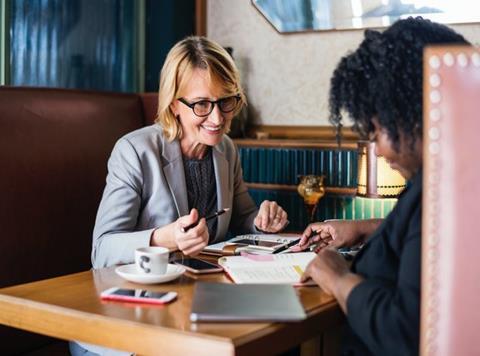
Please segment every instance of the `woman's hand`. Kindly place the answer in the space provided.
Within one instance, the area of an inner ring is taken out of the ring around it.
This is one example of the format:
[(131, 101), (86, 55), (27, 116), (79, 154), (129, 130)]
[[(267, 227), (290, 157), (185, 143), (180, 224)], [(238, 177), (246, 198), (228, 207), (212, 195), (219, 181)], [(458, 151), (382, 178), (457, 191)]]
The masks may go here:
[(291, 248), (291, 250), (296, 252), (304, 250), (313, 244), (317, 244), (316, 251), (318, 251), (327, 246), (338, 247), (351, 247), (363, 243), (366, 237), (372, 233), (378, 227), (382, 220), (380, 219), (372, 219), (370, 220), (327, 220), (323, 222), (310, 224), (305, 230), (299, 243)]
[(260, 206), (259, 211), (254, 221), (255, 226), (261, 231), (271, 233), (275, 233), (283, 229), (287, 224), (287, 213), (274, 201), (266, 201), (268, 200), (262, 202)]
[[(172, 249), (179, 249), (184, 255), (193, 256), (199, 254), (208, 243), (209, 239), (209, 234), (205, 218), (198, 220), (199, 217), (197, 209), (192, 209), (189, 215), (186, 215), (179, 218), (174, 222), (164, 227), (155, 230), (152, 236), (150, 244), (156, 246), (163, 246)], [(198, 221), (197, 225), (189, 229), (185, 232), (182, 232), (182, 228), (197, 222)]]
[(320, 288), (328, 294), (335, 296), (342, 309), (346, 312), (346, 301), (352, 289), (364, 279), (360, 276), (350, 272), (348, 265), (343, 257), (333, 249), (329, 248), (325, 248), (317, 254), (317, 256), (310, 262), (301, 278), (301, 283), (305, 282), (311, 277)]
[(301, 278), (302, 283), (311, 278), (328, 294), (333, 295), (334, 293), (336, 280), (349, 273), (349, 268), (347, 263), (343, 257), (333, 249), (326, 248), (319, 252), (315, 258), (310, 262)]
[(194, 256), (200, 253), (208, 243), (209, 239), (208, 229), (205, 218), (200, 219), (197, 225), (182, 233), (182, 228), (198, 221), (198, 212), (196, 209), (192, 209), (189, 215), (183, 216), (176, 220), (174, 232), (174, 239), (179, 250), (185, 255)]

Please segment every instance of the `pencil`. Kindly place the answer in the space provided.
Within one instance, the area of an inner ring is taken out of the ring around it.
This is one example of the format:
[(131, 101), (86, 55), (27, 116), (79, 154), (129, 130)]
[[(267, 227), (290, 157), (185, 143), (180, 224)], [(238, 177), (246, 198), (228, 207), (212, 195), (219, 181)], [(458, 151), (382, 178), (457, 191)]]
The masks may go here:
[[(230, 208), (225, 208), (218, 211), (211, 215), (206, 217), (206, 221), (210, 220), (216, 217), (221, 215), (230, 210)], [(190, 229), (194, 227), (198, 224), (198, 221), (191, 224), (181, 228), (181, 231), (184, 233), (188, 231)]]

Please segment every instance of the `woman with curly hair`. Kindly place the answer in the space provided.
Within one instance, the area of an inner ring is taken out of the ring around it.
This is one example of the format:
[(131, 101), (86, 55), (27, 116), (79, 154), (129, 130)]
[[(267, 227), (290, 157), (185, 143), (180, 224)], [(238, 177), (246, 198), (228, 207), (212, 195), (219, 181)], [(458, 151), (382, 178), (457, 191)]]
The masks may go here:
[[(305, 231), (297, 249), (301, 250), (316, 242), (321, 248), (317, 256), (308, 266), (302, 280), (312, 278), (321, 288), (335, 297), (348, 319), (348, 329), (344, 338), (343, 349), (345, 355), (418, 355), (419, 339), (421, 239), (422, 149), (422, 90), (423, 50), (427, 45), (444, 44), (469, 44), (462, 36), (445, 26), (419, 18), (398, 21), (383, 32), (367, 30), (363, 41), (357, 50), (342, 59), (336, 69), (331, 80), (330, 99), (331, 122), (340, 129), (342, 120), (342, 112), (346, 111), (354, 122), (354, 127), (360, 134), (376, 143), (376, 154), (385, 158), (393, 169), (397, 170), (411, 183), (402, 193), (394, 209), (385, 220), (329, 221), (311, 224)], [(333, 248), (354, 246), (364, 244), (350, 268), (345, 261)]]

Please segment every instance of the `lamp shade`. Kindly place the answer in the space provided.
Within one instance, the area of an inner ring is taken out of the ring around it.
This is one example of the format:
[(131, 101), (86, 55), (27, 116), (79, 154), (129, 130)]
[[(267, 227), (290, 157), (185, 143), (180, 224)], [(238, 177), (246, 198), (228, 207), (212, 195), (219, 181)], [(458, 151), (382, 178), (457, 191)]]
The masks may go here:
[(383, 157), (377, 157), (375, 154), (375, 143), (367, 141), (360, 141), (358, 144), (358, 181), (357, 196), (361, 196), (371, 198), (394, 198), (398, 196), (405, 187), (406, 182), (399, 172), (391, 168)]

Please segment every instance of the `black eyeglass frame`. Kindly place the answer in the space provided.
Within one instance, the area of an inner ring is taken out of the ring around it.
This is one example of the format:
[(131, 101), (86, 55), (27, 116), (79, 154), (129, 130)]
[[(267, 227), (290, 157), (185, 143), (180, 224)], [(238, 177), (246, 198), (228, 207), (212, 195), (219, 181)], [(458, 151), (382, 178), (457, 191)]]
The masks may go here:
[[(179, 101), (190, 108), (196, 116), (201, 117), (206, 117), (210, 115), (214, 109), (216, 104), (217, 106), (218, 104), (219, 110), (223, 113), (227, 113), (231, 112), (235, 110), (241, 98), (239, 94), (222, 98), (221, 98), (215, 101), (204, 99), (196, 101), (197, 102), (190, 103), (184, 98), (178, 98)], [(195, 112), (195, 105), (196, 105), (203, 102), (207, 102), (211, 104), (211, 108), (209, 112), (205, 114), (200, 115)], [(236, 102), (234, 106), (231, 110), (223, 110), (220, 104), (222, 102), (226, 100), (231, 98), (235, 98)]]

